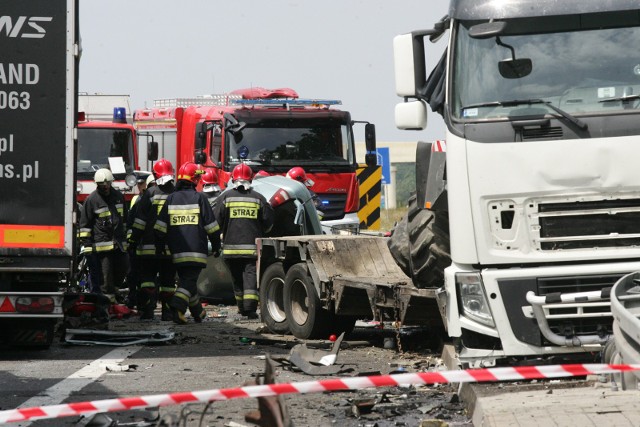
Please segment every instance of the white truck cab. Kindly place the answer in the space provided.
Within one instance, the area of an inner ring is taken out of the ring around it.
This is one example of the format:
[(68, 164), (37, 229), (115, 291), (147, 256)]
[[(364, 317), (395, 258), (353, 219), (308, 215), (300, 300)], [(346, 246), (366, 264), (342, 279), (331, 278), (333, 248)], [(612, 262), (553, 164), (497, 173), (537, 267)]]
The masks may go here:
[[(456, 341), (461, 363), (472, 366), (490, 366), (512, 359), (549, 359), (559, 356), (596, 356), (611, 335), (610, 288), (623, 275), (640, 269), (640, 54), (640, 3), (632, 0), (605, 1), (551, 0), (451, 0), (449, 14), (432, 29), (398, 36), (394, 39), (396, 91), (406, 101), (396, 107), (396, 125), (403, 129), (424, 129), (428, 106), (443, 115), (446, 125), (446, 151), (433, 150), (424, 142), (416, 160), (419, 179), (417, 190), (418, 205), (448, 218), (451, 264), (445, 271), (439, 300), (448, 334)], [(439, 64), (428, 77), (425, 71), (425, 41), (448, 35), (449, 43)]]

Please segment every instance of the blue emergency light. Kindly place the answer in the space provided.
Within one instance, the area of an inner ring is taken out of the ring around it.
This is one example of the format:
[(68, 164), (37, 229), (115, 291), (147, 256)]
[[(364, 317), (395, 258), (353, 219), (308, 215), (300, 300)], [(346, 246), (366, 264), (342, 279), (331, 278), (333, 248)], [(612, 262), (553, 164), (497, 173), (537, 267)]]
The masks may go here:
[(126, 112), (126, 108), (124, 107), (114, 107), (113, 112), (113, 123), (126, 123), (127, 121)]
[(237, 150), (238, 155), (240, 159), (245, 160), (248, 158), (249, 154), (249, 149), (247, 146), (243, 145), (244, 146), (240, 146)]
[(283, 105), (283, 104), (296, 106), (294, 105), (339, 105), (343, 103), (339, 100), (333, 100), (311, 99), (293, 99), (273, 98), (271, 99), (240, 99), (230, 100), (233, 104), (248, 105)]

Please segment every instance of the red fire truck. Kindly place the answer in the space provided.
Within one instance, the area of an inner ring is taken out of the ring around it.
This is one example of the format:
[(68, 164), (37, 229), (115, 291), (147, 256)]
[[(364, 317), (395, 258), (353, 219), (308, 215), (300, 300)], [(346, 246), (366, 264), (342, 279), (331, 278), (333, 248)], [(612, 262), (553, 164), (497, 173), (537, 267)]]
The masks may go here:
[(96, 187), (93, 179), (96, 170), (103, 168), (109, 168), (113, 173), (115, 180), (113, 186), (119, 189), (128, 201), (137, 191), (134, 171), (138, 171), (137, 135), (134, 127), (131, 123), (127, 123), (126, 114), (126, 109), (122, 107), (114, 107), (113, 122), (93, 120), (85, 120), (84, 112), (79, 111), (77, 161), (76, 175), (77, 179), (77, 198), (81, 203)]
[[(226, 186), (232, 169), (243, 160), (255, 171), (283, 175), (294, 166), (302, 166), (313, 183), (312, 189), (322, 202), (323, 226), (326, 233), (358, 232), (359, 192), (356, 171), (357, 166), (353, 130), (353, 123), (364, 123), (368, 153), (375, 153), (375, 128), (371, 123), (351, 121), (350, 113), (333, 108), (341, 101), (334, 100), (300, 99), (295, 91), (289, 88), (269, 89), (256, 87), (234, 91), (226, 94), (201, 97), (156, 100), (153, 108), (138, 110), (134, 113), (134, 124), (138, 130), (148, 132), (158, 144), (158, 156), (169, 159), (177, 167), (187, 161), (195, 161), (215, 170), (222, 188)], [(375, 154), (367, 154), (367, 162), (375, 165)], [(151, 165), (146, 165), (145, 169), (151, 169)]]

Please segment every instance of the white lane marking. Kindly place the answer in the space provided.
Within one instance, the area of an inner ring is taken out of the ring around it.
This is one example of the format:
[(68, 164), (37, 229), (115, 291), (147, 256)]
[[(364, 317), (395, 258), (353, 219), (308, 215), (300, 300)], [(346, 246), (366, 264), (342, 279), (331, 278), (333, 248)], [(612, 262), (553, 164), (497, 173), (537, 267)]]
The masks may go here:
[[(141, 346), (130, 346), (132, 347), (119, 348), (112, 351), (79, 370), (58, 383), (50, 387), (46, 390), (22, 403), (20, 408), (27, 408), (61, 404), (66, 399), (74, 392), (79, 392), (81, 389), (90, 384), (107, 372), (105, 365), (115, 364), (119, 364), (142, 348)], [(18, 423), (17, 426), (22, 427), (30, 426), (32, 422)]]

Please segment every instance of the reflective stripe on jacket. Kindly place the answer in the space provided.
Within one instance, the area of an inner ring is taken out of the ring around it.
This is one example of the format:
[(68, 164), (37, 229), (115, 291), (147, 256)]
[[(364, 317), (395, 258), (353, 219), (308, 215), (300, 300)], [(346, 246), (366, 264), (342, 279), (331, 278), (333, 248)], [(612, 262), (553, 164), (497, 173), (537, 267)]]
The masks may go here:
[(213, 212), (205, 196), (191, 187), (181, 188), (168, 196), (159, 214), (154, 226), (157, 238), (160, 243), (165, 241), (172, 255), (173, 263), (182, 265), (205, 266), (207, 261), (208, 246), (207, 241), (211, 242), (212, 250), (217, 251), (220, 247), (220, 229)]
[[(131, 242), (137, 245), (136, 255), (143, 256), (157, 256), (156, 251), (156, 241), (154, 227), (158, 214), (164, 205), (169, 195), (173, 193), (175, 188), (172, 182), (160, 186), (156, 185), (146, 190), (136, 205), (136, 214), (135, 218), (132, 222)], [(169, 255), (168, 251), (163, 255)]]
[(238, 257), (253, 258), (257, 256), (256, 238), (263, 237), (272, 228), (274, 217), (274, 211), (263, 195), (251, 189), (247, 191), (243, 189), (233, 188), (225, 191), (216, 199), (214, 210), (216, 217), (221, 225), (224, 243), (222, 254), (228, 258)]
[(125, 228), (126, 208), (124, 198), (121, 192), (112, 187), (108, 196), (102, 196), (97, 190), (91, 193), (84, 202), (80, 221), (78, 237), (80, 238), (80, 242), (85, 248), (84, 252), (103, 252), (115, 250), (116, 246), (124, 249), (125, 239)]

